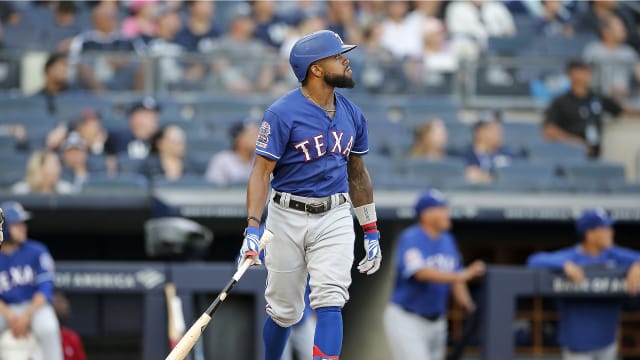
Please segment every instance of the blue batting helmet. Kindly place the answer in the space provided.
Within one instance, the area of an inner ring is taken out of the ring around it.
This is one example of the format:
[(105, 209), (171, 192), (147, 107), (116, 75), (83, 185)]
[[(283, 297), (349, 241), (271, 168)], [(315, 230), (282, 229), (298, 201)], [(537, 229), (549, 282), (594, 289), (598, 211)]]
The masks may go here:
[(11, 235), (9, 231), (8, 226), (29, 220), (31, 218), (31, 214), (24, 209), (22, 205), (18, 202), (14, 201), (6, 201), (0, 204), (5, 216), (5, 221), (2, 227), (3, 232), (6, 240), (11, 239)]
[(355, 48), (358, 45), (345, 45), (339, 35), (332, 31), (326, 30), (322, 30), (307, 35), (298, 40), (294, 45), (290, 53), (289, 61), (298, 80), (301, 82), (306, 78), (307, 70), (312, 63), (318, 60), (331, 56), (347, 52)]

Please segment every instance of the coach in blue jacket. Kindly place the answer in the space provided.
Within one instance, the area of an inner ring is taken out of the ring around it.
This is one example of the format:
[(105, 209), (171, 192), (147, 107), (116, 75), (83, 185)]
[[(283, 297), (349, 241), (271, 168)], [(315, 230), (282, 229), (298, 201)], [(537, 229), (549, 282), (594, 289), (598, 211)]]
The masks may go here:
[[(600, 209), (592, 209), (584, 212), (575, 225), (583, 241), (575, 246), (553, 252), (542, 252), (534, 254), (528, 259), (528, 266), (534, 268), (543, 268), (563, 272), (573, 283), (581, 283), (585, 280), (584, 269), (627, 269), (626, 289), (629, 294), (634, 295), (640, 291), (640, 252), (614, 245), (613, 240), (613, 218)], [(558, 341), (563, 347), (563, 360), (615, 360), (617, 351), (616, 334), (623, 299), (596, 299), (577, 298), (558, 300), (559, 321), (558, 328)]]

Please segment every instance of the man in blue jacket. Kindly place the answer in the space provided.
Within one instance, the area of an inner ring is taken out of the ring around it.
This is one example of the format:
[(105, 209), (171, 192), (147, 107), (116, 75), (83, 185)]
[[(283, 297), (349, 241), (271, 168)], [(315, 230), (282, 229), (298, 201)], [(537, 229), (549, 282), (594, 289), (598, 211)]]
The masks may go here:
[[(534, 268), (542, 268), (563, 272), (573, 283), (581, 283), (585, 280), (584, 269), (623, 269), (627, 271), (626, 290), (630, 295), (636, 295), (640, 290), (640, 252), (618, 246), (613, 243), (613, 229), (614, 219), (601, 209), (591, 209), (585, 211), (577, 221), (576, 226), (578, 232), (582, 237), (582, 242), (574, 246), (553, 252), (542, 252), (534, 254), (528, 259), (528, 266)], [(617, 351), (616, 334), (623, 299), (606, 298), (606, 299), (569, 298), (558, 300), (559, 323), (558, 328), (558, 341), (563, 347), (563, 360), (615, 360)]]

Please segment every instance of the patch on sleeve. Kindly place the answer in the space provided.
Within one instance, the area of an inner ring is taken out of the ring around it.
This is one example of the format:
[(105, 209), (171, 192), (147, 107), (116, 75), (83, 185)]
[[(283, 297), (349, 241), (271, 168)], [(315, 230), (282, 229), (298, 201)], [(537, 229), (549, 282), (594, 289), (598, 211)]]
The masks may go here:
[(49, 272), (53, 272), (55, 267), (53, 258), (47, 253), (42, 253), (39, 258), (39, 260), (41, 268)]
[(406, 250), (404, 254), (404, 263), (405, 271), (407, 275), (412, 275), (423, 266), (424, 260), (421, 251), (417, 248), (411, 248)]
[(270, 130), (270, 125), (267, 121), (263, 121), (260, 126), (257, 138), (256, 145), (258, 147), (263, 148), (267, 148), (269, 140)]

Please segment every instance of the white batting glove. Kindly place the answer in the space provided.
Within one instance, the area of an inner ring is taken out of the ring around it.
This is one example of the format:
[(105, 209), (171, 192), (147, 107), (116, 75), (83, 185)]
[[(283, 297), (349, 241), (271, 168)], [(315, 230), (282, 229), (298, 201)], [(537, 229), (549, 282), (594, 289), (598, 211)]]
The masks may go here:
[(260, 242), (259, 235), (259, 231), (257, 227), (247, 227), (245, 230), (245, 236), (242, 247), (241, 247), (237, 262), (239, 267), (245, 257), (252, 257), (254, 261), (253, 265), (261, 265), (259, 242)]
[(377, 230), (372, 232), (365, 232), (364, 237), (364, 247), (366, 254), (363, 260), (359, 263), (358, 268), (359, 271), (368, 275), (375, 273), (380, 268), (382, 256), (379, 242), (380, 234)]

